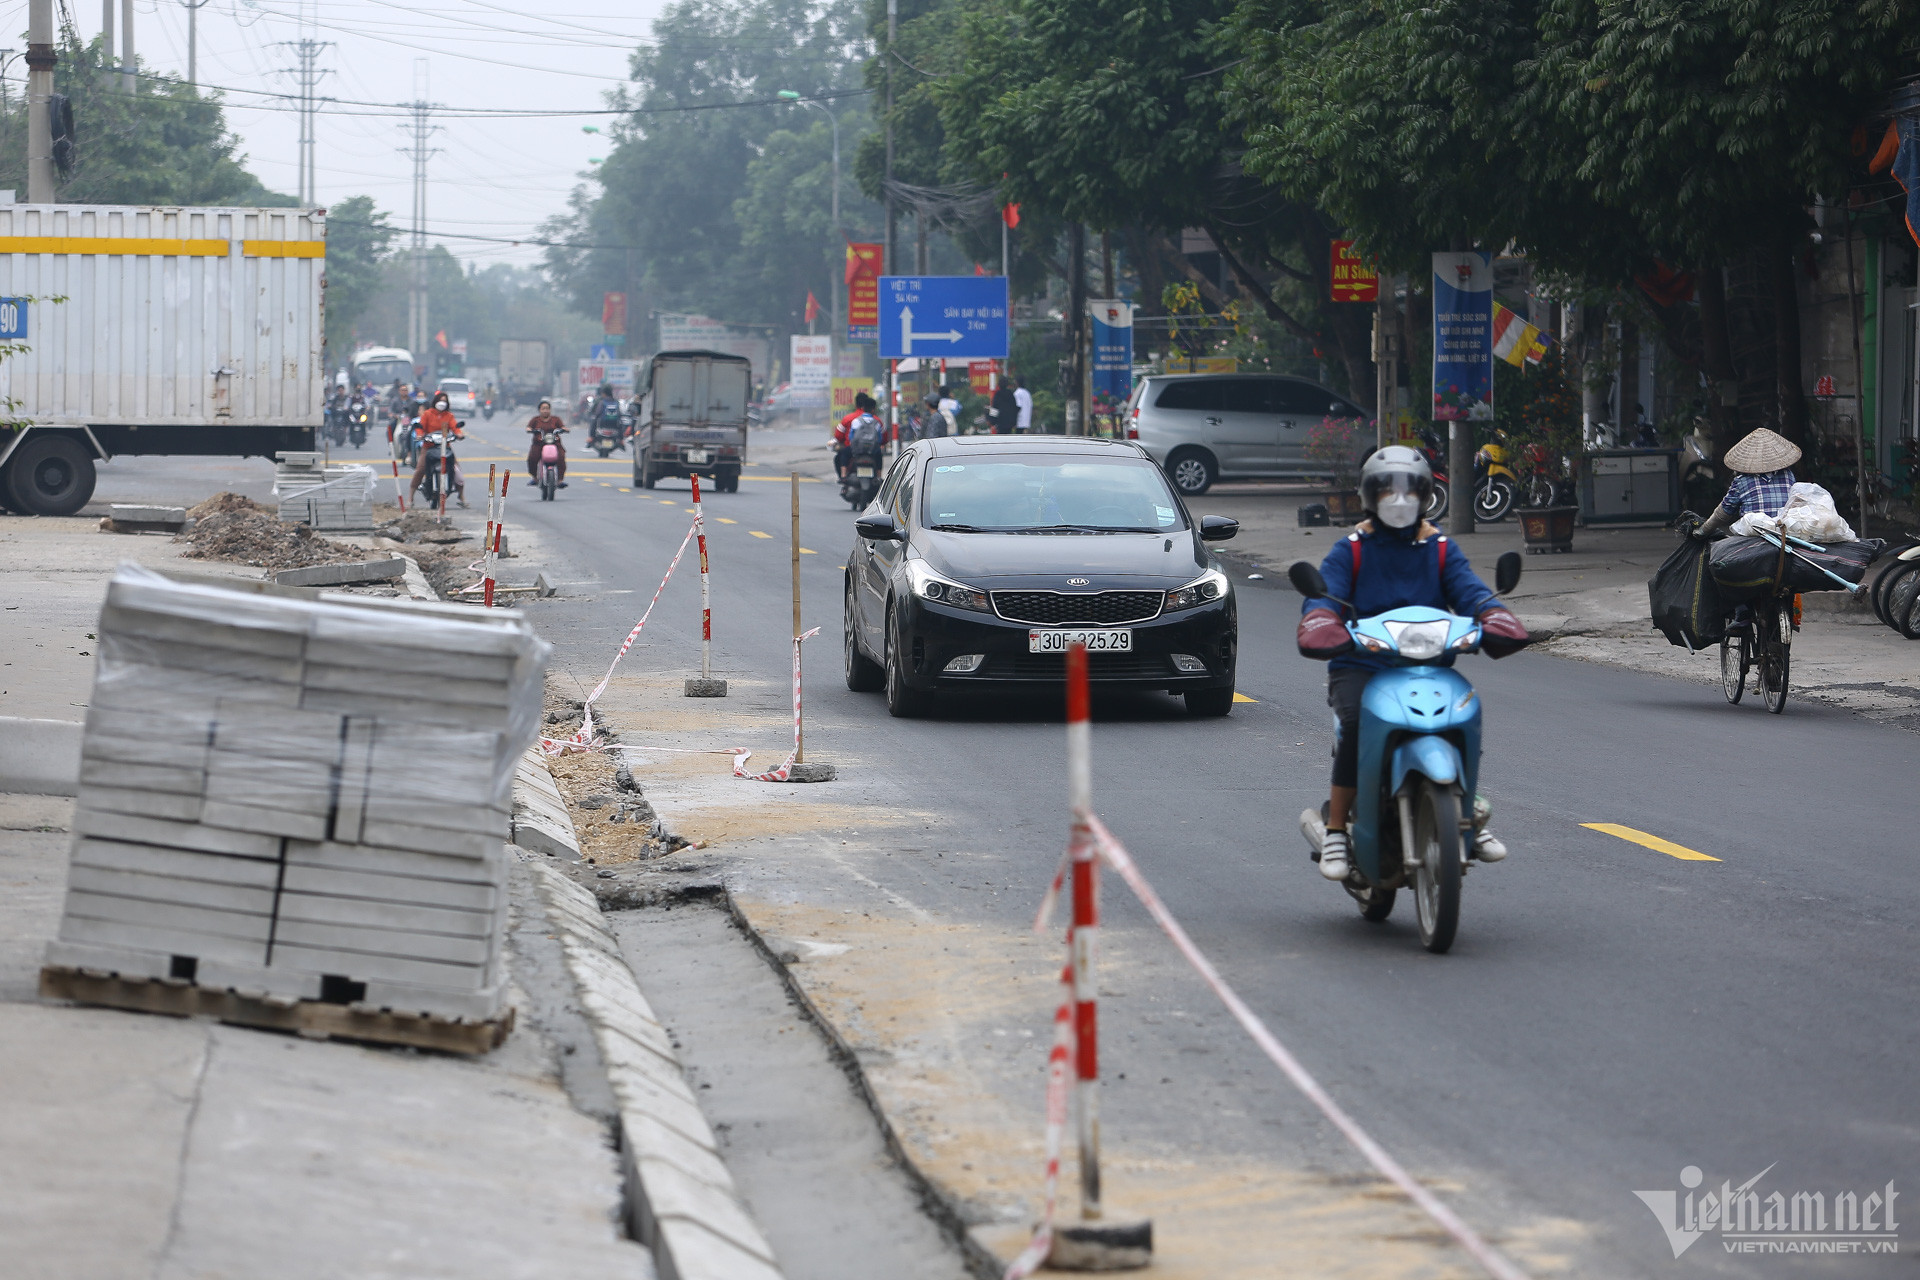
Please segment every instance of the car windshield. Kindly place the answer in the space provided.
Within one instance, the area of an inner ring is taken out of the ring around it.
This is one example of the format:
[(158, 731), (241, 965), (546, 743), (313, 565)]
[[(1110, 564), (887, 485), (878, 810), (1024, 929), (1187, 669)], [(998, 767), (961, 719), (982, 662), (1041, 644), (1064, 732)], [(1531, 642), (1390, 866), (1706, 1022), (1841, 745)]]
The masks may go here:
[(927, 473), (924, 521), (930, 526), (964, 532), (1058, 530), (1064, 532), (1157, 532), (1185, 527), (1180, 511), (1158, 467), (1141, 458), (1071, 459), (1055, 456), (1014, 458), (1004, 456), (947, 460), (935, 458)]

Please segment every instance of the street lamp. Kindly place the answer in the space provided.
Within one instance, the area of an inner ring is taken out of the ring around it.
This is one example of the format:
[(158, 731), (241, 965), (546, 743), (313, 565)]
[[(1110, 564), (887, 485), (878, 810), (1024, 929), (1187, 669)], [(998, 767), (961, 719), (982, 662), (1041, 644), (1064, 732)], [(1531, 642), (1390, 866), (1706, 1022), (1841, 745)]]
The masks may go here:
[[(797, 91), (781, 90), (776, 93), (778, 98), (820, 111), (829, 120), (832, 130), (832, 172), (831, 219), (836, 236), (844, 246), (845, 238), (840, 219), (840, 137), (837, 118), (833, 112), (820, 103), (803, 98)], [(842, 334), (840, 303), (844, 285), (830, 286), (830, 330), (837, 342)]]

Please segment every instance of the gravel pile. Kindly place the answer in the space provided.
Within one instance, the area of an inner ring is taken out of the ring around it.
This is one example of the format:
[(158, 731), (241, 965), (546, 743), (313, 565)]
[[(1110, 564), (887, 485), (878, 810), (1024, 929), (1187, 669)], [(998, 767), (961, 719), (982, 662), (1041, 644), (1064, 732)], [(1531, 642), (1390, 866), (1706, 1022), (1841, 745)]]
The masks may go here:
[(272, 570), (356, 561), (368, 558), (365, 549), (315, 536), (308, 525), (279, 521), (274, 509), (232, 492), (222, 493), (192, 508), (189, 514), (197, 523), (175, 540), (191, 543), (186, 558), (232, 561)]

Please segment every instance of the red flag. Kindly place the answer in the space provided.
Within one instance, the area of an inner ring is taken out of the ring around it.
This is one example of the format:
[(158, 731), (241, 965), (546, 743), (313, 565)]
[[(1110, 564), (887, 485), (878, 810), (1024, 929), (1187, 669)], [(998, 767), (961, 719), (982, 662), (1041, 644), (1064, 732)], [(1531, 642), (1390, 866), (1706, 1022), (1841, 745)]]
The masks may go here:
[(984, 277), (987, 273), (983, 265), (975, 262), (973, 274), (977, 277)]
[(819, 316), (821, 308), (813, 292), (809, 291), (807, 297), (804, 315), (804, 322), (811, 325)]
[(449, 349), (449, 343), (444, 329), (436, 333), (435, 340), (442, 349)]
[(1020, 205), (1016, 203), (1007, 203), (1002, 210), (1002, 218), (1008, 228), (1017, 228), (1020, 221)]

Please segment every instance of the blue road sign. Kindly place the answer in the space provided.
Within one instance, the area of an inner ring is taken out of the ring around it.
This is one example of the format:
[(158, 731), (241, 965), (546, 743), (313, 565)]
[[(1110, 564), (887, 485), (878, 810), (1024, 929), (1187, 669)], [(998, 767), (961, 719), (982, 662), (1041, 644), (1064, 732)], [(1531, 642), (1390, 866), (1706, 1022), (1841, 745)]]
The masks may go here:
[(24, 298), (0, 297), (0, 340), (11, 341), (22, 341), (28, 337), (28, 300)]
[(878, 290), (880, 358), (887, 359), (920, 358), (975, 359), (1002, 359), (1008, 355), (1008, 294), (1005, 276), (882, 276)]
[(611, 344), (602, 343), (590, 345), (590, 351), (589, 360), (598, 363), (606, 363), (617, 359)]

